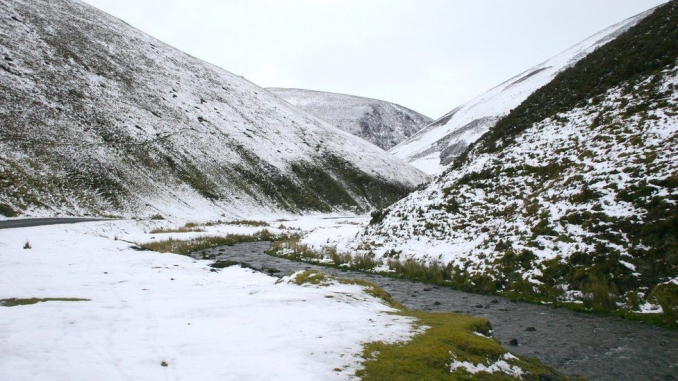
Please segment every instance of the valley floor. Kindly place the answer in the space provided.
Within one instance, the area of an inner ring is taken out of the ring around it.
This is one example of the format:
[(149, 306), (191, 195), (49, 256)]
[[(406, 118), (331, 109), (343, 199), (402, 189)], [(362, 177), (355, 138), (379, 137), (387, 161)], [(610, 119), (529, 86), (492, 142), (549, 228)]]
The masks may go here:
[[(0, 308), (0, 373), (8, 380), (105, 379), (230, 379), (237, 380), (292, 379), (299, 380), (352, 379), (361, 362), (362, 344), (369, 342), (406, 340), (416, 332), (412, 318), (390, 314), (395, 310), (380, 299), (369, 295), (358, 285), (336, 284), (326, 287), (303, 287), (290, 282), (238, 267), (211, 271), (207, 261), (197, 261), (187, 256), (135, 251), (127, 241), (148, 240), (159, 235), (146, 233), (133, 220), (0, 230), (0, 298), (6, 306)], [(254, 228), (230, 227), (232, 231), (246, 233)]]
[[(408, 308), (438, 312), (458, 312), (488, 318), (494, 327), (494, 335), (515, 354), (536, 357), (570, 375), (586, 376), (593, 380), (669, 379), (677, 370), (678, 333), (618, 319), (584, 315), (544, 306), (510, 302), (506, 299), (464, 293), (447, 288), (300, 263), (262, 254), (270, 244), (262, 242), (215, 248), (204, 251), (211, 257), (248, 263), (264, 272), (275, 272), (276, 277), (235, 266), (218, 270), (210, 268), (208, 262), (185, 256), (133, 250), (135, 243), (159, 242), (171, 238), (176, 240), (209, 235), (252, 234), (265, 228), (274, 234), (302, 232), (307, 244), (340, 246), (369, 219), (365, 217), (311, 216), (266, 221), (241, 221), (237, 224), (185, 224), (189, 221), (112, 221), (0, 230), (0, 305), (0, 365), (0, 373), (12, 380), (95, 379), (232, 379), (236, 380), (289, 379), (301, 380), (356, 379), (355, 372), (363, 367), (362, 353), (365, 343), (406, 341), (421, 332), (413, 318), (390, 313), (396, 310), (358, 285), (334, 283), (326, 287), (293, 284), (296, 270), (316, 269), (342, 277), (367, 280), (382, 287)], [(517, 346), (510, 346), (511, 339), (517, 339)]]

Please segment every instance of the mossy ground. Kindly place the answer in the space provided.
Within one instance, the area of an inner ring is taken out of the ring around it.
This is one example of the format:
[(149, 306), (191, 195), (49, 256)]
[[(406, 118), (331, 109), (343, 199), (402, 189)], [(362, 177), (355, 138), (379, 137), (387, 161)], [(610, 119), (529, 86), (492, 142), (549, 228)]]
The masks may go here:
[[(480, 335), (489, 335), (491, 328), (487, 320), (454, 313), (433, 313), (403, 310), (400, 314), (417, 319), (418, 323), (426, 328), (424, 332), (416, 336), (410, 341), (391, 344), (379, 342), (367, 344), (363, 352), (364, 368), (357, 373), (364, 381), (377, 380), (510, 380), (518, 378), (508, 374), (481, 372), (472, 374), (464, 369), (458, 369), (452, 374), (451, 366), (452, 360), (488, 365), (502, 358), (507, 352), (497, 341)], [(567, 380), (571, 379), (542, 364), (537, 359), (511, 358), (508, 363), (514, 367), (519, 367), (523, 372), (521, 378), (527, 380)]]
[[(508, 352), (498, 341), (490, 338), (491, 326), (488, 320), (455, 313), (432, 313), (408, 310), (392, 298), (388, 292), (368, 281), (337, 278), (313, 269), (295, 274), (289, 281), (294, 284), (301, 285), (328, 286), (334, 283), (361, 285), (366, 293), (381, 299), (397, 310), (396, 314), (415, 318), (417, 327), (422, 330), (409, 341), (393, 343), (373, 342), (365, 345), (362, 356), (364, 368), (355, 374), (365, 380), (511, 380), (517, 378), (508, 374), (481, 372), (472, 374), (461, 368), (451, 373), (452, 360), (481, 364), (488, 366), (504, 357)], [(570, 379), (535, 359), (526, 359), (509, 356), (508, 364), (522, 369), (522, 380), (567, 380)]]
[(308, 285), (323, 286), (328, 286), (333, 283), (334, 279), (330, 276), (324, 273), (312, 270), (310, 270), (295, 274), (293, 278), (289, 282), (300, 286)]
[(363, 280), (353, 279), (337, 278), (315, 270), (308, 270), (296, 274), (292, 279), (291, 283), (302, 286), (307, 284), (321, 286), (327, 286), (335, 282), (342, 284), (360, 285), (366, 293), (374, 297), (382, 299), (389, 305), (395, 308), (403, 310), (406, 308), (394, 299), (392, 297), (389, 293), (382, 288), (370, 282)]
[(56, 301), (77, 302), (82, 301), (90, 301), (90, 299), (74, 298), (9, 298), (0, 300), (0, 306), (7, 307), (12, 307), (24, 305), (30, 305), (39, 303), (43, 302)]

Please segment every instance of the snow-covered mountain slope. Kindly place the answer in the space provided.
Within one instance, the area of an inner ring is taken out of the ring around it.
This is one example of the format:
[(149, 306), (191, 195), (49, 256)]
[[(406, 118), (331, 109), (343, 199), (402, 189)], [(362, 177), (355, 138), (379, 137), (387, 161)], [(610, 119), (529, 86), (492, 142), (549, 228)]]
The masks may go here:
[(268, 88), (267, 90), (294, 105), (313, 114), (335, 126), (345, 131), (362, 138), (382, 148), (387, 150), (410, 137), (425, 126), (431, 123), (432, 119), (402, 106), (385, 101), (348, 95), (298, 89), (276, 88)]
[(415, 135), (388, 151), (430, 175), (439, 174), (470, 145), (496, 124), (498, 120), (520, 104), (533, 92), (548, 83), (559, 73), (571, 66), (591, 52), (610, 41), (648, 15), (648, 11), (612, 26), (594, 35), (554, 57), (514, 77), (476, 98), (458, 107), (421, 130)]
[(51, 214), (56, 213), (135, 216), (164, 215), (241, 215), (253, 213), (347, 210), (363, 211), (398, 200), (427, 176), (368, 143), (290, 105), (244, 79), (181, 52), (78, 0), (1, 0), (0, 9), (0, 147), (0, 214)]
[[(664, 5), (621, 36), (591, 54), (532, 95), (505, 118), (433, 182), (383, 211), (374, 214), (370, 225), (357, 236), (352, 248), (364, 253), (374, 253), (377, 258), (412, 258), (440, 262), (447, 278), (456, 286), (476, 291), (530, 294), (553, 301), (578, 299), (599, 308), (612, 309), (622, 304), (637, 309), (660, 286), (678, 283), (678, 90), (678, 0)], [(678, 300), (678, 291), (665, 300)]]

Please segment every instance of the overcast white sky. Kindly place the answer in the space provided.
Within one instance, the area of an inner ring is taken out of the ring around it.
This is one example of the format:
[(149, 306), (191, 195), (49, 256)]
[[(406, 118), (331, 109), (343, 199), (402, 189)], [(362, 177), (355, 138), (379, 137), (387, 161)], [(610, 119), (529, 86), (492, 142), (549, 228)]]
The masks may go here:
[(265, 87), (293, 87), (365, 96), (394, 102), (434, 118), (438, 117), (509, 78), (555, 55), (591, 35), (626, 18), (668, 1), (666, 0), (221, 0), (84, 0), (171, 45)]

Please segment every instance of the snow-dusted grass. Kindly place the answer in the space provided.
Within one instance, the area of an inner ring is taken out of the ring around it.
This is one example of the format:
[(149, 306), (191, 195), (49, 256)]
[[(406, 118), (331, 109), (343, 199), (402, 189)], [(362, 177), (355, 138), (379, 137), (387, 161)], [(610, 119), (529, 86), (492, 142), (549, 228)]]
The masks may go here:
[[(238, 379), (293, 379), (298, 380), (351, 379), (361, 362), (362, 344), (369, 342), (406, 340), (414, 334), (413, 318), (391, 314), (395, 309), (357, 284), (299, 285), (236, 267), (211, 272), (207, 264), (184, 256), (131, 250), (129, 243), (106, 236), (107, 227), (115, 225), (118, 235), (144, 236), (136, 223), (123, 221), (5, 230), (0, 232), (0, 298), (90, 299), (78, 302), (53, 300), (35, 304), (0, 308), (0, 371), (5, 379), (19, 380), (90, 379)], [(21, 247), (29, 238), (34, 248), (26, 251)]]
[[(360, 231), (352, 244), (337, 247), (357, 255), (371, 254), (385, 262), (394, 257), (409, 258), (428, 263), (436, 261), (451, 267), (450, 272), (455, 275), (455, 286), (476, 292), (498, 293), (517, 298), (535, 298), (554, 303), (582, 303), (577, 308), (600, 312), (621, 311), (640, 311), (655, 286), (676, 277), (675, 261), (669, 259), (674, 251), (675, 213), (678, 196), (677, 168), (678, 110), (678, 68), (669, 66), (659, 72), (619, 84), (594, 98), (584, 99), (579, 106), (544, 119), (528, 127), (501, 149), (484, 151), (481, 144), (468, 153), (467, 161), (441, 175), (424, 189), (417, 190), (379, 214), (379, 220)], [(666, 314), (665, 324), (675, 326), (675, 320)]]
[(453, 286), (452, 279), (452, 268), (437, 261), (421, 261), (410, 258), (402, 259), (395, 257), (390, 257), (385, 260), (368, 253), (355, 253), (337, 250), (336, 246), (321, 245), (319, 249), (307, 244), (301, 243), (304, 239), (301, 235), (279, 236), (267, 253), (271, 255), (297, 261), (312, 263), (324, 266), (336, 267), (358, 271), (369, 272), (391, 277), (404, 278), (427, 283), (448, 286)]
[(169, 238), (165, 240), (158, 240), (146, 243), (140, 245), (145, 249), (163, 253), (171, 253), (187, 255), (194, 252), (220, 246), (230, 246), (237, 243), (261, 241), (271, 241), (274, 237), (268, 230), (264, 229), (251, 235), (241, 235), (233, 234), (221, 235), (203, 236), (187, 239), (179, 239)]

